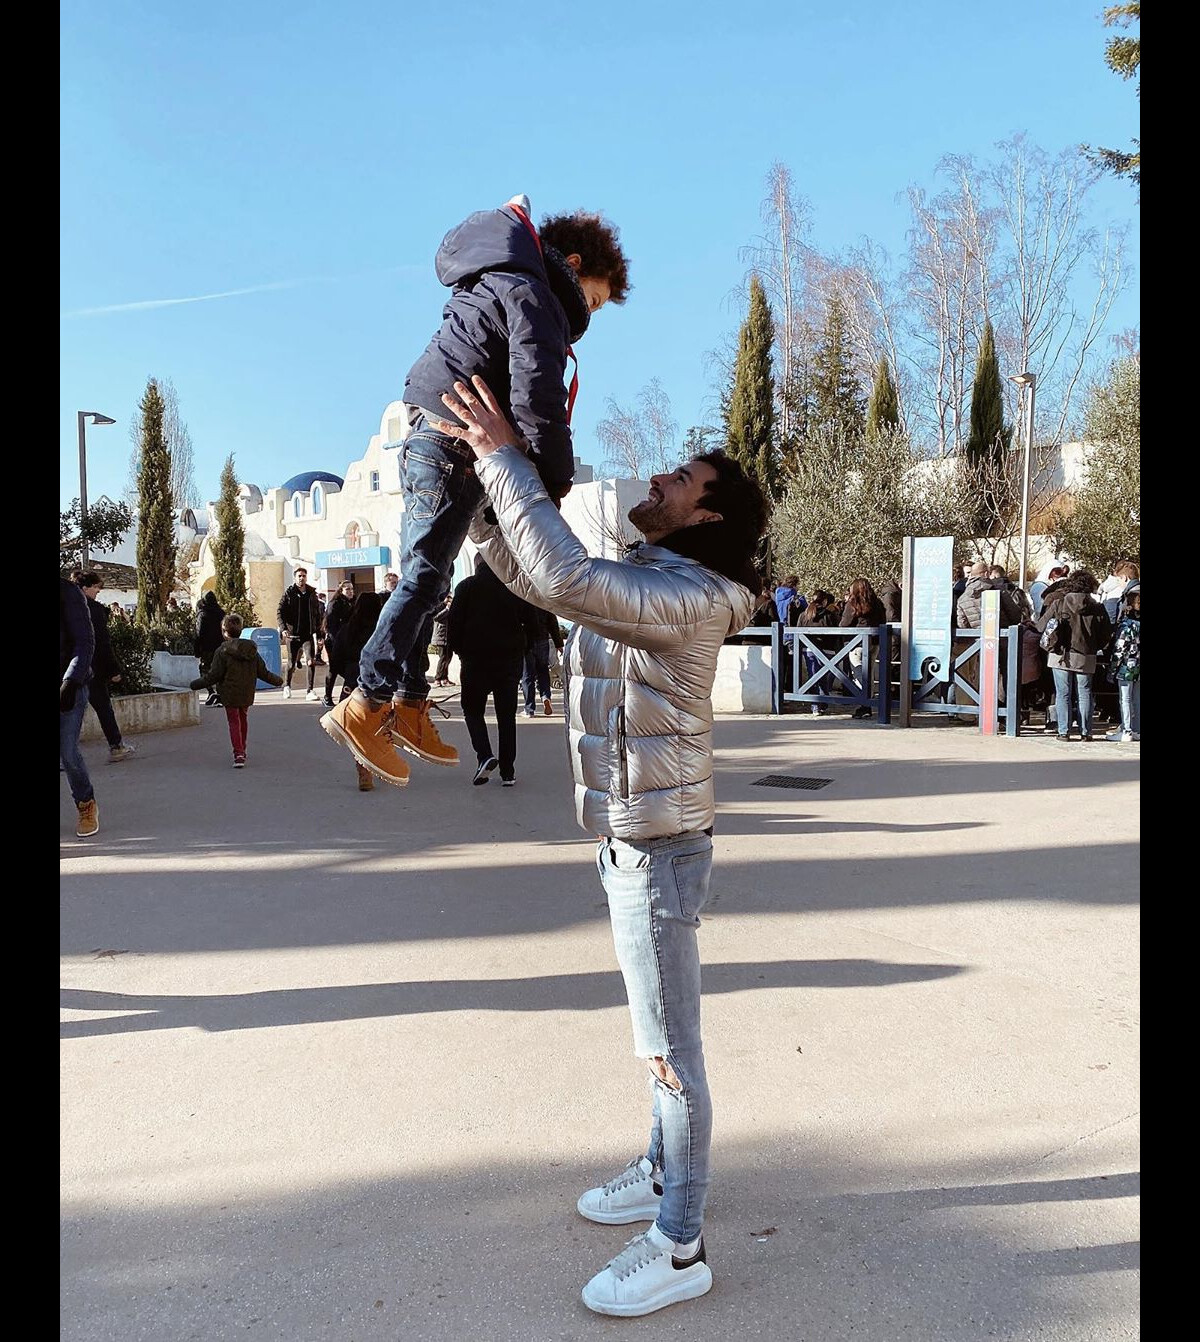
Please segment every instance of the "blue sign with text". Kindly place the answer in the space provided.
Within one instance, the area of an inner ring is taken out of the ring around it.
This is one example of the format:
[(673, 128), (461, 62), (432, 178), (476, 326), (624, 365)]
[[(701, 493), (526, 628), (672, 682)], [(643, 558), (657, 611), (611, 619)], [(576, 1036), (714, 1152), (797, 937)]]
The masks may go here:
[(909, 679), (923, 681), (928, 677), (942, 681), (949, 681), (954, 614), (953, 577), (952, 569), (953, 537), (914, 538), (912, 566), (912, 631), (910, 648)]
[(315, 564), (321, 568), (352, 568), (386, 566), (390, 564), (390, 548), (386, 546), (369, 547), (315, 552)]

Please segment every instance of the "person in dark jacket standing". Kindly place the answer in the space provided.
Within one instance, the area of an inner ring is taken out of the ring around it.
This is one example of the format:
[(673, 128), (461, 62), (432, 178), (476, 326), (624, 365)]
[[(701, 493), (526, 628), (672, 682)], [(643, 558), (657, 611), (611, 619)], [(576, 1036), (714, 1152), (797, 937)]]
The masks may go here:
[(452, 598), (448, 593), (441, 606), (434, 612), (430, 648), (438, 656), (433, 683), (435, 687), (443, 688), (452, 686), (454, 682), (449, 679), (451, 652), (448, 645), (447, 620)]
[(307, 570), (299, 566), (294, 572), (295, 583), (288, 587), (280, 601), (277, 614), (281, 637), (288, 648), (288, 664), (283, 698), (291, 698), (291, 683), (298, 659), (303, 649), (307, 648), (307, 700), (316, 701), (318, 697), (314, 689), (317, 643), (321, 633), (322, 617), (316, 591), (307, 585)]
[(553, 638), (561, 653), (563, 639), (556, 617), (548, 612), (534, 608), (534, 634), (530, 639), (525, 656), (522, 683), (524, 695), (524, 712), (527, 717), (536, 716), (536, 698), (540, 696), (544, 714), (549, 717), (553, 711), (550, 681), (550, 643)]
[(95, 646), (89, 690), (89, 701), (96, 714), (109, 746), (109, 763), (117, 763), (129, 759), (136, 753), (134, 747), (125, 743), (111, 703), (109, 684), (120, 683), (123, 671), (114, 654), (109, 633), (110, 612), (97, 601), (103, 581), (95, 571), (77, 574), (75, 581), (86, 599), (95, 637)]
[[(196, 614), (194, 653), (199, 663), (199, 672), (203, 677), (210, 669), (213, 656), (223, 640), (221, 625), (225, 613), (219, 604), (214, 592), (210, 590), (201, 595)], [(216, 692), (211, 691), (204, 706), (220, 706), (220, 699)]]
[[(799, 626), (809, 634), (815, 647), (827, 656), (837, 648), (829, 646), (833, 640), (821, 640), (811, 634), (812, 629), (838, 627), (841, 612), (833, 594), (825, 589), (817, 588), (808, 598), (806, 608), (799, 618)], [(822, 663), (816, 652), (804, 647), (803, 653), (806, 670), (806, 680), (816, 675)], [(829, 695), (832, 691), (832, 674), (827, 672), (811, 689), (810, 693)], [(810, 708), (812, 716), (824, 716), (828, 714), (828, 705), (813, 703)]]
[[(848, 590), (839, 627), (877, 627), (886, 622), (886, 613), (883, 605), (868, 579), (861, 577), (853, 581)], [(871, 684), (871, 666), (861, 647), (854, 647), (846, 658), (859, 687), (869, 694)], [(871, 708), (864, 705), (855, 709), (852, 716), (856, 719), (865, 719), (872, 716)]]
[[(339, 631), (349, 619), (355, 600), (354, 583), (348, 579), (341, 584), (337, 593), (327, 605), (324, 623), (326, 652), (330, 655), (324, 689), (324, 705), (328, 708), (334, 707), (333, 694), (334, 683), (337, 675), (334, 669), (332, 650), (334, 642)], [(357, 660), (356, 658), (353, 684), (357, 684)]]
[(248, 728), (247, 710), (254, 703), (257, 680), (263, 680), (278, 687), (283, 684), (282, 678), (268, 669), (252, 640), (241, 638), (243, 623), (241, 616), (232, 613), (225, 616), (222, 625), (226, 638), (215, 654), (208, 673), (191, 682), (190, 689), (218, 686), (227, 717), (233, 753), (233, 768), (242, 768), (246, 764)]
[(1112, 625), (1104, 606), (1093, 596), (1099, 584), (1088, 570), (1077, 570), (1069, 576), (1046, 588), (1037, 628), (1047, 642), (1047, 664), (1053, 674), (1055, 689), (1054, 709), (1057, 739), (1062, 742), (1069, 741), (1073, 707), (1078, 709), (1082, 742), (1093, 740), (1093, 683), (1099, 654), (1107, 647), (1112, 636)]
[(619, 246), (617, 230), (596, 214), (580, 213), (551, 217), (535, 230), (525, 197), (515, 197), (502, 208), (475, 213), (445, 236), (436, 258), (437, 277), (452, 290), (441, 327), (407, 376), (404, 393), (411, 431), (400, 452), (407, 521), (399, 582), (363, 655), (358, 691), (321, 719), (323, 729), (381, 777), (403, 786), (410, 772), (394, 745), (434, 764), (458, 764), (458, 752), (441, 740), (429, 716), (428, 642), (432, 634), (431, 616), (449, 590), (452, 565), (483, 497), (468, 450), (459, 437), (436, 429), (429, 421), (444, 414), (443, 400), (457, 381), (483, 375), (517, 428), (552, 498), (562, 499), (575, 473), (569, 420), (572, 398), (563, 382), (571, 347), (587, 330), (592, 314), (608, 302), (623, 303), (628, 286), (627, 261)]
[[(476, 555), (475, 574), (457, 585), (448, 617), (449, 648), (459, 656), (461, 681), (460, 702), (478, 765), (472, 783), (485, 785), (491, 772), (499, 767), (502, 784), (511, 787), (515, 781), (517, 691), (528, 645), (543, 633), (545, 626), (534, 607), (512, 594), (485, 562), (482, 555)], [(483, 713), (490, 694), (497, 719), (499, 757), (493, 754)]]
[(98, 809), (91, 781), (79, 745), (79, 737), (88, 702), (88, 688), (95, 645), (95, 636), (85, 597), (77, 584), (60, 577), (60, 760), (78, 811), (77, 837), (89, 837), (99, 831)]

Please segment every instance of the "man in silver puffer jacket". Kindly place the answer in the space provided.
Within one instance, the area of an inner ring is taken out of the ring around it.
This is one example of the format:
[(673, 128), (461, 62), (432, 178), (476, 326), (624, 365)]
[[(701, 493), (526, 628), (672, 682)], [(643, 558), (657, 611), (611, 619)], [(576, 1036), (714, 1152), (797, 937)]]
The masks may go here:
[(578, 821), (599, 839), (597, 858), (630, 1007), (636, 1055), (647, 1059), (653, 1079), (653, 1116), (648, 1151), (607, 1182), (582, 1194), (577, 1205), (583, 1217), (606, 1225), (654, 1221), (584, 1287), (583, 1302), (595, 1312), (632, 1317), (701, 1295), (712, 1286), (702, 1236), (712, 1118), (700, 1029), (699, 914), (708, 898), (714, 816), (711, 695), (721, 643), (747, 624), (760, 583), (751, 563), (766, 523), (762, 494), (732, 459), (710, 452), (650, 481), (649, 496), (628, 515), (647, 540), (620, 562), (592, 557), (563, 520), (482, 380), (473, 391), (457, 383), (458, 400), (442, 398), (466, 428), (454, 428), (470, 445), (497, 523), (476, 516), (470, 534), (496, 572), (516, 594), (575, 623), (564, 652), (569, 752)]

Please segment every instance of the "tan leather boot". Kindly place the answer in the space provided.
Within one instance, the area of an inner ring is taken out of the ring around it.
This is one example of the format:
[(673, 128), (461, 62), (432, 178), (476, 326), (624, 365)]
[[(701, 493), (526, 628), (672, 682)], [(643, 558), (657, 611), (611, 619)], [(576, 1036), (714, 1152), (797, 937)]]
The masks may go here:
[(97, 833), (99, 829), (98, 808), (96, 800), (94, 799), (77, 804), (79, 816), (77, 828), (77, 837), (88, 837)]
[(442, 741), (430, 717), (429, 700), (413, 704), (397, 703), (390, 732), (393, 743), (428, 762), (444, 765), (456, 765), (460, 762), (457, 750)]
[(320, 725), (325, 732), (351, 752), (357, 762), (375, 776), (394, 786), (401, 787), (407, 785), (410, 772), (408, 765), (394, 750), (389, 732), (393, 722), (392, 704), (372, 701), (361, 689), (357, 690), (320, 718)]
[(362, 792), (370, 791), (374, 789), (374, 781), (373, 776), (370, 771), (356, 761), (356, 767), (358, 779), (358, 790)]

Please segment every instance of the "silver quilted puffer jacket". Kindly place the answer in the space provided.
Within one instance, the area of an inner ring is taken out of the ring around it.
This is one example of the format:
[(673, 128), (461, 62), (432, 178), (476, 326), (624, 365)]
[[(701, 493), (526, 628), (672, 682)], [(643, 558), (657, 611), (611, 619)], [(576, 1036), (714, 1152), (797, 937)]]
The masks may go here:
[(498, 527), (489, 527), (478, 514), (470, 534), (496, 573), (520, 596), (576, 623), (562, 655), (566, 678), (568, 743), (577, 821), (588, 833), (630, 840), (655, 838), (710, 828), (714, 815), (711, 696), (719, 650), (725, 638), (746, 626), (754, 601), (748, 589), (692, 560), (656, 546), (640, 545), (623, 562), (590, 557), (549, 499), (533, 465), (516, 448), (505, 448), (478, 461), (475, 467), (498, 519)]

